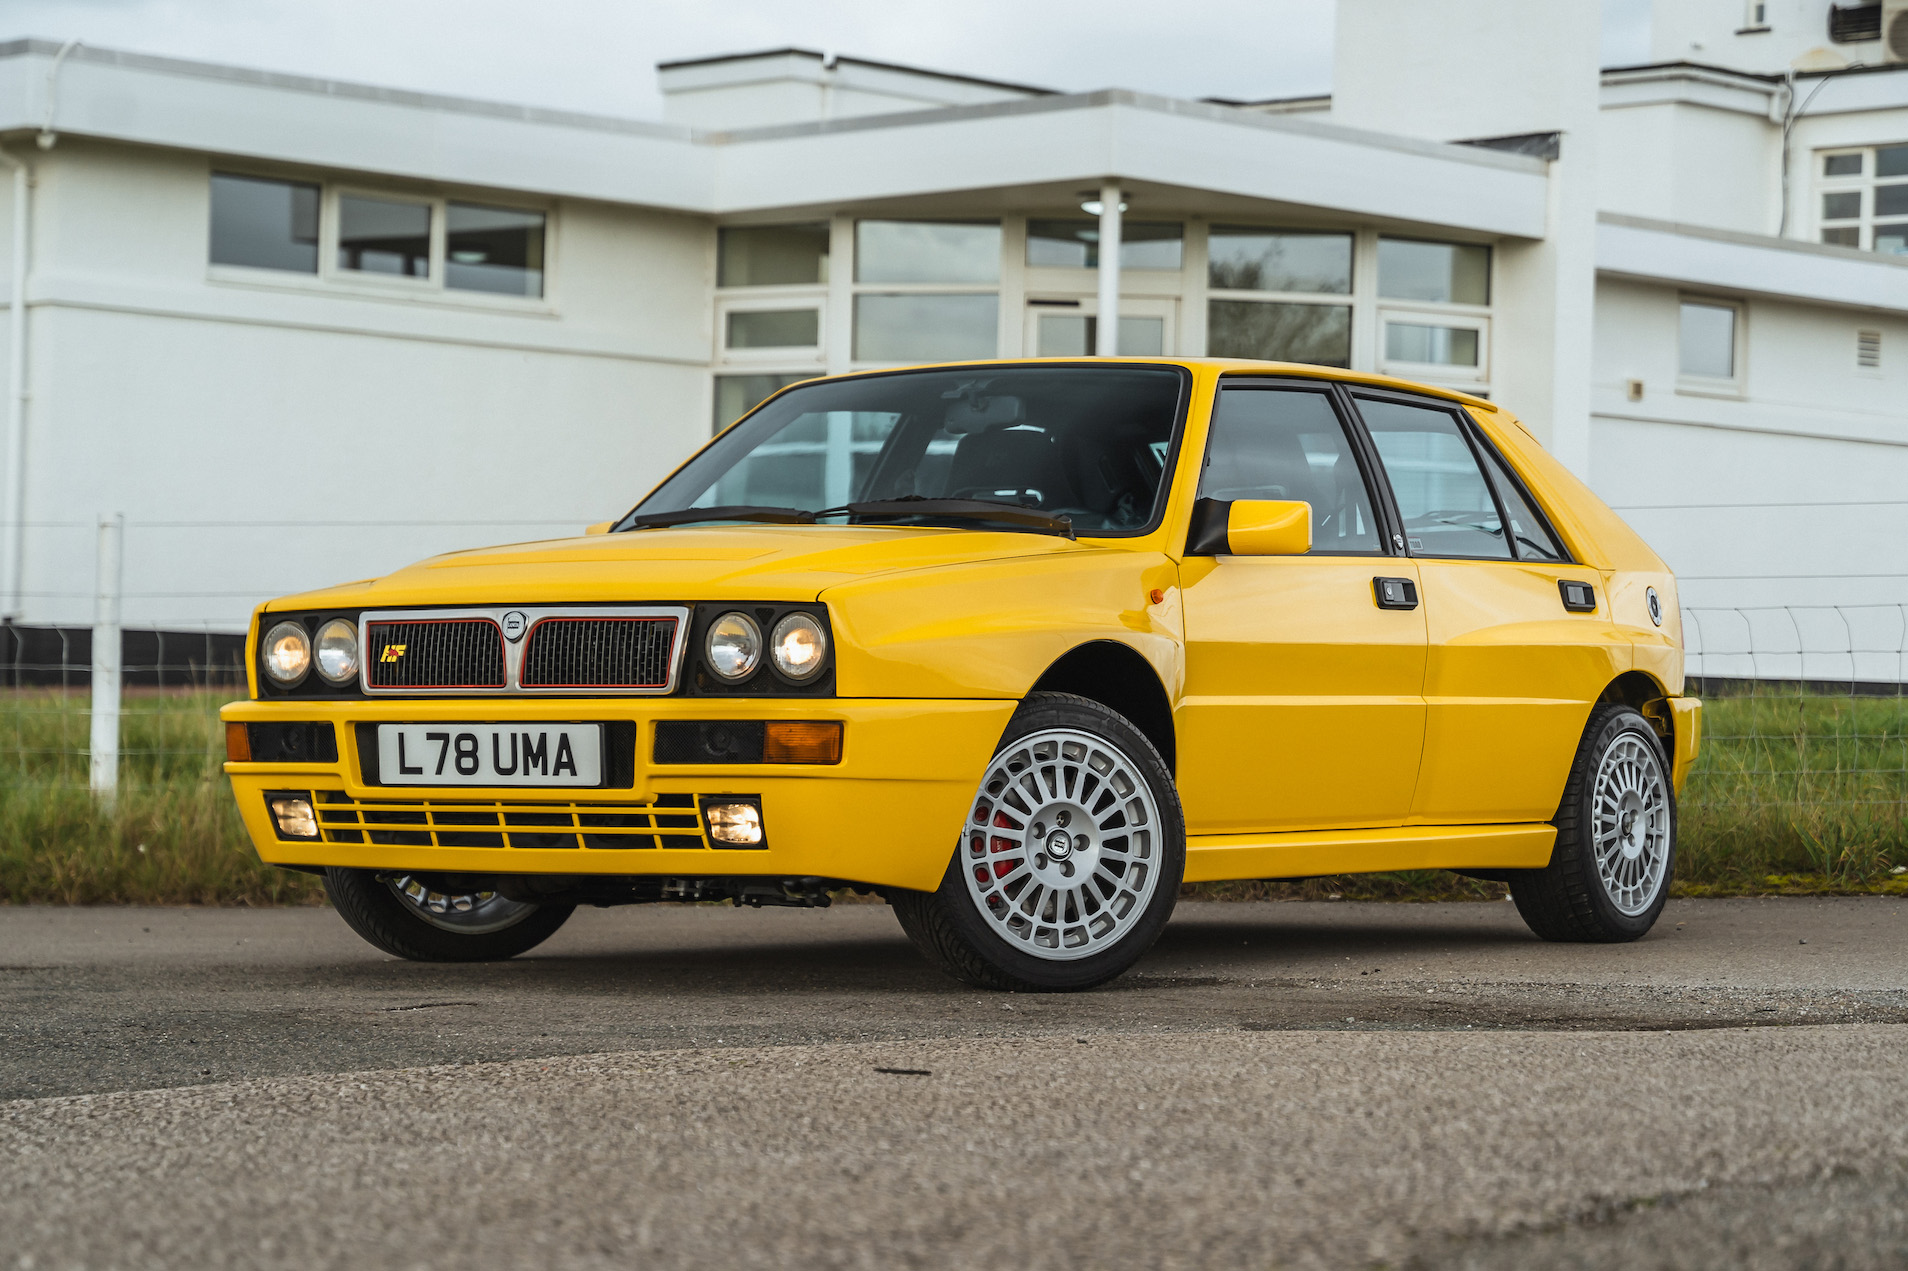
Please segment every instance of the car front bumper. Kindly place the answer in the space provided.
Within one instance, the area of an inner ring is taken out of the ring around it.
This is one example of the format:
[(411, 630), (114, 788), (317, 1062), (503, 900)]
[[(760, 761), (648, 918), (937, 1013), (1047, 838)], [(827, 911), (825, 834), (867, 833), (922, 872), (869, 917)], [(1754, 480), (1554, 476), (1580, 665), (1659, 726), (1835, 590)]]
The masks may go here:
[[(263, 861), (281, 865), (514, 874), (815, 877), (931, 891), (940, 882), (986, 764), (1018, 703), (1011, 700), (818, 699), (481, 699), (233, 702), (220, 712), (225, 723), (329, 722), (335, 729), (338, 760), (324, 763), (229, 761), (225, 764), (246, 826)], [(357, 724), (515, 722), (635, 722), (634, 783), (626, 788), (393, 787), (366, 782), (357, 741)], [(655, 728), (663, 720), (759, 720), (839, 720), (844, 726), (841, 763), (833, 764), (654, 763)], [(727, 795), (759, 799), (766, 841), (759, 847), (731, 848), (711, 841), (699, 809), (703, 799)], [(267, 795), (310, 793), (318, 815), (320, 839), (282, 837), (267, 805)]]

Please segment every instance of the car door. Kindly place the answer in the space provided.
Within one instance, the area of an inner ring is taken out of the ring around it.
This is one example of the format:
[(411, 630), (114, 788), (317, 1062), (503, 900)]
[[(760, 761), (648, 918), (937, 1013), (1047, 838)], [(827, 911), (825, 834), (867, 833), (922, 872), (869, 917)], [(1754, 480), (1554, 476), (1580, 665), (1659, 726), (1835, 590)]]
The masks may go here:
[(1222, 525), (1231, 501), (1241, 499), (1304, 500), (1312, 507), (1313, 549), (1303, 556), (1204, 555), (1190, 549), (1181, 567), (1186, 639), (1186, 690), (1177, 716), (1179, 782), (1190, 835), (1397, 825), (1409, 814), (1422, 745), (1426, 625), (1416, 600), (1416, 566), (1388, 550), (1392, 533), (1378, 517), (1370, 454), (1347, 425), (1345, 400), (1325, 382), (1240, 379), (1221, 383), (1199, 479), (1199, 514)]
[(1428, 634), (1426, 740), (1411, 818), (1426, 824), (1546, 821), (1555, 815), (1567, 771), (1593, 703), (1626, 664), (1611, 631), (1600, 573), (1574, 563), (1525, 487), (1464, 410), (1453, 402), (1356, 389), (1350, 394), (1383, 466), (1410, 553), (1417, 564)]

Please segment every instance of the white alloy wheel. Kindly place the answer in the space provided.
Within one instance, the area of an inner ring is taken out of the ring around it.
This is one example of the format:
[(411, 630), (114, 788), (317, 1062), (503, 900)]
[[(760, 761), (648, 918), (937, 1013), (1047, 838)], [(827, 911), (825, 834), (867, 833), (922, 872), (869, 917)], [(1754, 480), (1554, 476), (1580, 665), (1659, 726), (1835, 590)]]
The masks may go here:
[(960, 849), (968, 893), (982, 919), (1011, 947), (1046, 961), (1072, 961), (1101, 953), (1118, 944), (1145, 914), (1160, 878), (1160, 813), (1153, 792), (1135, 762), (1117, 746), (1088, 732), (1051, 728), (1016, 739), (991, 760), (971, 810)]
[(442, 930), (465, 935), (487, 934), (507, 929), (522, 921), (538, 908), (535, 904), (512, 901), (493, 891), (468, 892), (446, 892), (433, 889), (410, 874), (389, 879), (388, 885), (396, 896), (421, 920)]
[(1593, 783), (1591, 836), (1596, 870), (1613, 907), (1632, 918), (1649, 911), (1664, 883), (1670, 851), (1668, 786), (1657, 754), (1642, 737), (1630, 732), (1617, 737), (1603, 755)]

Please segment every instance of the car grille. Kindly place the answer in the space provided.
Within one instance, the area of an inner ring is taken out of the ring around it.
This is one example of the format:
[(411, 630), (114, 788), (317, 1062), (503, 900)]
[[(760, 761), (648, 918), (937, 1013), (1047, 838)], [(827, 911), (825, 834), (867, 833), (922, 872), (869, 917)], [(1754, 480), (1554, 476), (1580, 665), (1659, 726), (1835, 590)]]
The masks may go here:
[(610, 850), (707, 849), (701, 819), (692, 794), (664, 794), (653, 803), (503, 802), (376, 800), (355, 800), (342, 791), (318, 792), (317, 810), (324, 842), (419, 847)]
[(549, 618), (538, 621), (530, 632), (520, 677), (523, 688), (663, 688), (668, 682), (678, 623), (673, 616), (612, 618)]
[(478, 618), (367, 622), (367, 669), (369, 686), (384, 689), (502, 689), (506, 683), (503, 635), (495, 622)]

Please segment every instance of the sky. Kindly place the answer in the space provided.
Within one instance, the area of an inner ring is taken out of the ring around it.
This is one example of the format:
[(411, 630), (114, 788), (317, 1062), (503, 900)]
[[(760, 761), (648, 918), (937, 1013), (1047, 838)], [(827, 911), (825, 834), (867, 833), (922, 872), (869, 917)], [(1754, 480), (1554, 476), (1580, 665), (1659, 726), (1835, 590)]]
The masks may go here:
[[(0, 0), (0, 39), (34, 37), (403, 88), (640, 118), (661, 117), (654, 67), (660, 61), (787, 46), (908, 64), (1068, 91), (1121, 87), (1189, 98), (1261, 99), (1329, 92), (1333, 4), (1327, 0), (1008, 0), (547, 0)], [(1605, 65), (1645, 60), (1650, 0), (1605, 0)]]

